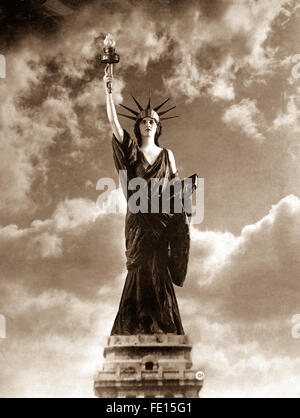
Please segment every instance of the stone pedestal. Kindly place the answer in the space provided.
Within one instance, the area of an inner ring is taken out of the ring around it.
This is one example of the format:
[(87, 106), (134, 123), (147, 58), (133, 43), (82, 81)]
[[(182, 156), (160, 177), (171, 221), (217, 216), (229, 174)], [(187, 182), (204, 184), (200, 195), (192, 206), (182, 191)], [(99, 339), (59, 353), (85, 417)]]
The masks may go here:
[(204, 376), (203, 372), (192, 369), (191, 348), (186, 335), (164, 334), (143, 335), (115, 336), (108, 337), (108, 343), (104, 350), (104, 359), (103, 370), (96, 375), (94, 382), (94, 389), (96, 397), (107, 398), (197, 398), (202, 387)]

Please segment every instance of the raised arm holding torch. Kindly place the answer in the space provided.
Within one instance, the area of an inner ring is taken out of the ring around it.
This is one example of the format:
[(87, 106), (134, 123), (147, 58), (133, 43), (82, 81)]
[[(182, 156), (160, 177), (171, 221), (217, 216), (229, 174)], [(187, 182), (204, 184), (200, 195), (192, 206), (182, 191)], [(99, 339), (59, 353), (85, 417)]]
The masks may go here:
[(106, 64), (104, 78), (106, 93), (107, 112), (109, 121), (112, 127), (113, 133), (121, 143), (123, 140), (123, 130), (119, 123), (113, 100), (112, 93), (113, 71), (113, 65), (119, 62), (120, 58), (118, 54), (115, 51), (115, 42), (111, 34), (107, 34), (107, 35), (104, 41), (103, 56), (102, 54), (101, 61), (102, 63)]

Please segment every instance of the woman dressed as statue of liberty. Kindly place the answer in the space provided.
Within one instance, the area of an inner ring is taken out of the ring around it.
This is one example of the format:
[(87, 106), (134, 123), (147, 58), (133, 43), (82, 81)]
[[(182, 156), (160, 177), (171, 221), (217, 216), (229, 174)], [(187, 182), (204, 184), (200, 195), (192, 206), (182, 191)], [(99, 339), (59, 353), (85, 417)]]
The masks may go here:
[[(186, 275), (188, 261), (190, 240), (187, 216), (183, 206), (181, 211), (163, 210), (161, 203), (157, 212), (132, 210), (128, 203), (125, 224), (126, 254), (128, 271), (117, 315), (112, 328), (111, 335), (149, 334), (163, 333), (184, 334), (173, 283), (181, 287)], [(134, 120), (134, 132), (136, 139), (132, 138), (127, 131), (122, 128), (119, 122), (113, 99), (113, 77), (106, 68), (104, 79), (108, 118), (112, 128), (113, 134), (112, 144), (114, 161), (117, 170), (127, 170), (127, 181), (138, 178), (144, 179), (147, 186), (147, 199), (151, 200), (151, 179), (157, 179), (163, 184), (162, 189), (169, 182), (178, 177), (174, 155), (171, 150), (160, 147), (159, 140), (162, 130), (161, 121), (173, 117), (160, 117), (172, 109), (158, 112), (168, 100), (153, 108), (151, 106), (150, 97), (147, 107), (143, 108), (137, 100), (133, 97), (138, 110), (133, 110), (126, 106), (120, 105), (129, 111), (131, 115), (121, 115)], [(127, 190), (127, 203), (134, 191)]]

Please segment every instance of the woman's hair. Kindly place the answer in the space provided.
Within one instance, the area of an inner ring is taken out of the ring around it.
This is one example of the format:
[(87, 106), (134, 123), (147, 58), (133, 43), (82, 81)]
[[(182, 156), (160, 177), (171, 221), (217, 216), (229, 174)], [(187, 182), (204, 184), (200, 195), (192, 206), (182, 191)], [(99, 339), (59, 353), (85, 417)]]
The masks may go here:
[[(141, 147), (142, 143), (142, 137), (140, 131), (140, 126), (139, 128), (140, 122), (144, 119), (139, 119), (135, 122), (134, 129), (134, 133), (137, 139), (138, 146)], [(161, 134), (162, 130), (162, 127), (160, 122), (156, 122), (157, 127), (156, 130), (154, 141), (155, 145), (159, 146), (158, 139)]]

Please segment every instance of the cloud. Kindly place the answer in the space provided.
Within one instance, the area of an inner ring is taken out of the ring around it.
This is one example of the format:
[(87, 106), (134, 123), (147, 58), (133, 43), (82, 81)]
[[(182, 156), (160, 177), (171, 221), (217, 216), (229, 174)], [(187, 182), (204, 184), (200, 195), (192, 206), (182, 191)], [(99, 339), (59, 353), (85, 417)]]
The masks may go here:
[(226, 100), (233, 100), (235, 96), (234, 89), (232, 84), (226, 84), (226, 82), (221, 78), (217, 79), (211, 90), (211, 92), (214, 97)]
[[(102, 51), (104, 34), (109, 31), (115, 36), (121, 61), (117, 67), (118, 75), (114, 84), (115, 102), (122, 102), (125, 86), (124, 71), (135, 69), (144, 74), (149, 64), (169, 60), (168, 70), (162, 65), (160, 75), (173, 95), (179, 95), (191, 100), (204, 94), (215, 100), (232, 100), (236, 97), (235, 86), (237, 73), (242, 67), (252, 74), (265, 73), (273, 61), (265, 42), (272, 32), (271, 26), (282, 9), (284, 1), (258, 3), (246, 2), (221, 2), (218, 7), (211, 8), (203, 3), (197, 6), (193, 4), (173, 13), (171, 26), (167, 24), (167, 15), (163, 12), (159, 18), (141, 7), (130, 8), (125, 4), (114, 14), (97, 5), (85, 8), (76, 18), (76, 25), (65, 25), (54, 37), (47, 39), (25, 38), (21, 44), (7, 55), (8, 71), (7, 78), (1, 83), (0, 94), (2, 104), (0, 117), (1, 129), (1, 153), (6, 156), (2, 165), (0, 190), (2, 198), (0, 210), (4, 223), (9, 223), (21, 218), (24, 211), (33, 218), (36, 213), (46, 210), (48, 216), (61, 199), (77, 197), (85, 189), (87, 199), (92, 197), (92, 188), (84, 189), (88, 180), (94, 185), (100, 175), (104, 174), (106, 157), (108, 153), (107, 134), (110, 130), (106, 117), (102, 79), (103, 68), (98, 66), (96, 56)], [(244, 102), (243, 111), (248, 134), (259, 140), (264, 139), (252, 117), (258, 114), (253, 104)], [(123, 19), (132, 30), (124, 32)], [(98, 23), (101, 10), (101, 29)], [(228, 116), (234, 117), (233, 108)]]
[(300, 102), (299, 98), (300, 92), (299, 86), (296, 90), (295, 94), (285, 95), (285, 105), (286, 107), (284, 111), (279, 111), (277, 115), (273, 121), (272, 125), (269, 130), (272, 133), (279, 134), (285, 142), (287, 151), (292, 161), (290, 165), (291, 174), (289, 175), (292, 177), (298, 178), (299, 174), (299, 166), (298, 162), (300, 157), (300, 143), (299, 139), (300, 127)]
[[(32, 213), (45, 203), (49, 204), (52, 198), (56, 202), (52, 187), (56, 187), (56, 199), (62, 196), (63, 182), (64, 178), (56, 172), (59, 167), (64, 169), (66, 174), (69, 168), (78, 166), (87, 158), (89, 153), (93, 154), (99, 146), (99, 140), (106, 130), (107, 126), (106, 120), (101, 118), (101, 103), (95, 108), (95, 101), (91, 100), (91, 104), (83, 103), (85, 107), (85, 112), (80, 111), (80, 99), (78, 103), (70, 96), (72, 89), (69, 89), (63, 81), (66, 75), (61, 67), (64, 59), (56, 56), (56, 51), (49, 49), (47, 58), (41, 54), (42, 44), (37, 41), (30, 42), (26, 41), (19, 51), (8, 56), (9, 66), (8, 77), (1, 86), (0, 92), (2, 103), (0, 119), (1, 127), (1, 151), (6, 157), (1, 168), (1, 214), (3, 219), (21, 214), (25, 210)], [(56, 185), (51, 186), (51, 181), (55, 179)], [(82, 95), (86, 93), (83, 88)], [(100, 115), (100, 122), (98, 116), (97, 111)], [(123, 84), (119, 83), (121, 89)]]
[(199, 232), (195, 234), (192, 269), (194, 275), (198, 271), (199, 279), (195, 278), (203, 289), (208, 291), (211, 296), (213, 293), (222, 295), (221, 303), (224, 309), (223, 314), (233, 320), (259, 321), (263, 319), (285, 317), (298, 308), (297, 300), (294, 292), (298, 285), (298, 272), (300, 267), (298, 259), (300, 224), (300, 198), (291, 195), (284, 198), (270, 209), (270, 213), (253, 225), (245, 226), (240, 235), (236, 237), (226, 233)]
[[(124, 238), (122, 231), (124, 224), (124, 215), (110, 215), (99, 213), (94, 202), (82, 198), (63, 201), (47, 220), (34, 221), (30, 227), (21, 229), (14, 225), (3, 227), (0, 232), (0, 241), (2, 258), (1, 283), (1, 313), (7, 317), (8, 338), (0, 342), (4, 360), (0, 382), (2, 396), (92, 396), (93, 374), (100, 365), (101, 352), (116, 312), (125, 277)], [(216, 396), (245, 395), (254, 396), (296, 393), (300, 365), (298, 361), (298, 341), (291, 338), (291, 317), (299, 311), (298, 294), (299, 281), (300, 199), (292, 195), (286, 197), (271, 208), (270, 212), (256, 223), (245, 226), (238, 237), (228, 232), (201, 231), (193, 227), (191, 232), (192, 242), (188, 275), (184, 289), (176, 289), (185, 330), (194, 344), (193, 355), (195, 367), (205, 369), (207, 377), (203, 391), (203, 397)], [(283, 376), (278, 384), (278, 375)]]
[(216, 273), (223, 269), (225, 264), (227, 263), (228, 258), (237, 247), (241, 239), (228, 232), (224, 233), (220, 233), (213, 231), (201, 231), (193, 226), (191, 229), (191, 238), (194, 245), (192, 253), (193, 260), (198, 261), (191, 264), (189, 268), (189, 274), (196, 274), (199, 270), (199, 262), (201, 265), (201, 271), (202, 273), (200, 279), (199, 279), (201, 283), (209, 283), (215, 277)]
[(230, 106), (225, 112), (222, 119), (224, 123), (235, 129), (241, 130), (248, 138), (256, 140), (260, 142), (265, 139), (264, 135), (259, 131), (259, 119), (260, 113), (256, 105), (256, 101), (248, 99), (242, 99), (240, 103)]
[(7, 338), (1, 341), (0, 361), (2, 370), (0, 381), (1, 396), (42, 397), (87, 397), (93, 397), (92, 384), (93, 376), (100, 365), (99, 359), (105, 342), (105, 336), (110, 332), (110, 317), (114, 314), (112, 306), (105, 301), (105, 296), (100, 297), (96, 302), (84, 301), (62, 290), (49, 290), (36, 295), (26, 292), (22, 286), (10, 286), (10, 303), (6, 302), (5, 307), (7, 318)]
[[(106, 114), (103, 81), (103, 66), (99, 65), (99, 55), (103, 48), (104, 34), (110, 31), (117, 40), (117, 48), (121, 55), (121, 71), (134, 67), (143, 74), (149, 63), (157, 61), (168, 48), (167, 36), (157, 26), (140, 8), (127, 8), (112, 15), (108, 9), (95, 5), (84, 9), (76, 18), (76, 25), (63, 25), (59, 32), (48, 39), (25, 38), (23, 42), (7, 55), (8, 69), (7, 77), (0, 85), (1, 111), (0, 117), (1, 131), (1, 153), (6, 156), (1, 172), (2, 181), (0, 185), (1, 196), (0, 213), (5, 222), (10, 223), (25, 211), (33, 218), (37, 212), (47, 208), (48, 215), (61, 199), (78, 196), (88, 180), (95, 185), (97, 180), (103, 173), (109, 146), (105, 146), (110, 130)], [(120, 72), (114, 82), (114, 98), (117, 103), (124, 101), (122, 93), (125, 87), (123, 76)], [(124, 18), (131, 31), (123, 31)], [(90, 198), (93, 191), (86, 190), (86, 197)], [(101, 11), (101, 25), (99, 26), (99, 12)]]
[[(33, 292), (40, 292), (52, 289), (63, 289), (82, 298), (91, 298), (97, 290), (109, 280), (114, 281), (116, 277), (124, 271), (125, 262), (124, 257), (124, 215), (100, 213), (96, 206), (96, 202), (85, 199), (73, 199), (60, 202), (50, 218), (43, 220), (35, 220), (29, 227), (21, 228), (12, 224), (0, 229), (0, 251), (2, 258), (1, 276), (4, 281), (13, 284), (22, 284)], [(88, 277), (88, 287), (85, 281), (84, 277)], [(106, 266), (110, 266), (108, 273)]]
[(300, 133), (300, 111), (299, 100), (300, 88), (297, 88), (298, 95), (292, 95), (288, 97), (286, 108), (286, 111), (284, 112), (281, 111), (273, 121), (273, 125), (274, 129), (292, 129), (296, 133)]
[[(300, 309), (298, 294), (299, 285), (300, 199), (293, 194), (284, 198), (271, 208), (270, 212), (254, 224), (245, 226), (238, 237), (227, 233), (193, 230), (192, 237), (191, 256), (185, 288), (180, 292), (179, 303), (186, 331), (194, 343), (193, 358), (198, 368), (204, 368), (207, 376), (202, 395), (206, 397), (215, 396), (299, 396), (299, 377), (300, 366), (299, 359), (299, 341), (292, 338), (292, 318)], [(282, 377), (278, 384), (278, 376)]]
[[(2, 371), (0, 381), (0, 391), (3, 396), (23, 396), (27, 397), (52, 396), (93, 396), (92, 387), (93, 375), (100, 366), (100, 358), (106, 336), (110, 331), (117, 306), (125, 275), (124, 244), (123, 230), (124, 224), (124, 215), (109, 215), (104, 212), (100, 213), (95, 203), (86, 199), (73, 199), (60, 202), (50, 218), (43, 220), (35, 220), (29, 227), (21, 228), (16, 225), (8, 225), (0, 229), (0, 250), (2, 262), (0, 288), (0, 298), (1, 312), (7, 318), (7, 339), (0, 341), (0, 360)], [(81, 376), (79, 381), (76, 376)]]
[[(93, 375), (100, 366), (100, 359), (105, 339), (111, 328), (125, 276), (124, 243), (124, 215), (108, 215), (97, 210), (95, 202), (85, 199), (73, 199), (60, 202), (50, 218), (42, 220), (36, 220), (28, 227), (21, 228), (16, 225), (8, 225), (0, 229), (1, 276), (0, 285), (0, 298), (1, 312), (7, 319), (7, 338), (0, 341), (0, 362), (2, 370), (0, 381), (0, 391), (3, 396), (23, 396), (27, 397), (52, 396), (93, 396), (92, 387)], [(76, 376), (81, 376), (80, 382)]]
[[(35, 74), (27, 65), (23, 67), (22, 63), (35, 55), (24, 51), (16, 56), (8, 56), (9, 68), (7, 78), (0, 83), (0, 98), (1, 102), (0, 117), (0, 147), (1, 155), (6, 157), (2, 159), (1, 170), (1, 181), (0, 185), (1, 197), (0, 210), (14, 213), (20, 210), (28, 210), (31, 205), (27, 198), (26, 194), (30, 186), (30, 177), (32, 173), (32, 167), (28, 160), (25, 149), (21, 145), (22, 139), (16, 135), (12, 128), (18, 119), (22, 119), (15, 106), (14, 101), (19, 91), (29, 88), (30, 83), (35, 80)], [(33, 124), (29, 122), (30, 128), (33, 128)], [(44, 130), (41, 127), (39, 134)], [(39, 129), (35, 125), (34, 129)]]
[(248, 72), (249, 79), (264, 76), (272, 71), (276, 49), (267, 45), (267, 40), (272, 34), (272, 26), (288, 1), (280, 0), (274, 2), (268, 1), (263, 3), (246, 0), (244, 1), (225, 1), (207, 8), (190, 5), (178, 20), (173, 21), (170, 31), (170, 37), (175, 43), (173, 54), (174, 62), (173, 73), (165, 81), (166, 87), (175, 94), (184, 95), (189, 102), (202, 95), (208, 95), (211, 99), (233, 100), (235, 96), (234, 83), (238, 73), (242, 68)]
[[(124, 204), (120, 204), (121, 213), (111, 214), (120, 196), (120, 190), (112, 191), (102, 209), (97, 208), (96, 180), (111, 173), (112, 159), (102, 80), (102, 69), (97, 66), (95, 57), (101, 50), (105, 32), (113, 32), (122, 61), (116, 69), (118, 75), (114, 84), (116, 102), (122, 102), (127, 83), (138, 83), (139, 76), (148, 77), (148, 67), (157, 62), (155, 77), (163, 77), (166, 87), (175, 95), (191, 100), (203, 95), (213, 100), (238, 101), (224, 112), (223, 122), (244, 135), (259, 142), (264, 141), (263, 120), (255, 100), (238, 98), (237, 82), (242, 70), (250, 80), (271, 75), (277, 50), (269, 43), (285, 1), (259, 2), (248, 1), (200, 2), (172, 10), (172, 26), (166, 14), (128, 7), (129, 3), (122, 2), (117, 13), (88, 7), (76, 17), (76, 24), (64, 26), (54, 37), (46, 40), (27, 39), (7, 55), (8, 76), (0, 85), (0, 122), (2, 163), (1, 167), (0, 244), (1, 263), (0, 284), (0, 313), (6, 316), (8, 338), (0, 341), (1, 378), (0, 387), (1, 396), (92, 396), (93, 374), (100, 365), (102, 349), (116, 313), (125, 278)], [(243, 228), (240, 234), (191, 228), (192, 242), (188, 275), (184, 287), (176, 290), (184, 326), (193, 343), (193, 358), (196, 367), (204, 367), (207, 376), (202, 394), (206, 397), (220, 395), (296, 395), (300, 383), (299, 342), (291, 337), (292, 316), (299, 313), (299, 237), (300, 202), (295, 194), (282, 199), (260, 220)], [(286, 108), (276, 114), (270, 132), (282, 135), (294, 152), (298, 139), (298, 91), (286, 95)], [(298, 160), (296, 152), (292, 169), (298, 185)]]

